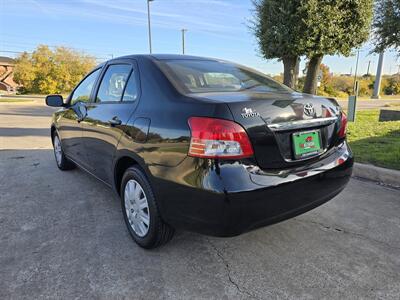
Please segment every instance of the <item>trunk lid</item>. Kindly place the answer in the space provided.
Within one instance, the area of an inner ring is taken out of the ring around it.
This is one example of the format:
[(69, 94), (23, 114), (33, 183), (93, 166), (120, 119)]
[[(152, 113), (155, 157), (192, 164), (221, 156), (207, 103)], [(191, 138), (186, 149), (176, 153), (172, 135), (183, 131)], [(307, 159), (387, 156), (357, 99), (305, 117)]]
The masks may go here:
[[(303, 164), (316, 159), (333, 147), (339, 141), (338, 134), (340, 123), (340, 105), (333, 99), (298, 93), (265, 93), (243, 92), (234, 92), (232, 93), (208, 93), (194, 96), (210, 101), (226, 103), (231, 111), (235, 121), (245, 127), (253, 146), (256, 160), (260, 167), (269, 169), (282, 168)], [(299, 159), (295, 154), (293, 138), (293, 134), (310, 131), (308, 130), (319, 130), (321, 152)]]

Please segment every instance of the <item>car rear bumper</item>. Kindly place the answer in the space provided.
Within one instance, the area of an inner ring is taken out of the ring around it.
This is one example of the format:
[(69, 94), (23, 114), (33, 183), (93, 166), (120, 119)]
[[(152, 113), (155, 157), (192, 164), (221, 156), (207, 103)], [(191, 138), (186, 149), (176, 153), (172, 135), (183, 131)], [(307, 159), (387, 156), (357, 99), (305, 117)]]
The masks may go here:
[(254, 165), (243, 162), (226, 162), (188, 158), (172, 171), (163, 173), (163, 177), (157, 176), (160, 168), (153, 168), (154, 185), (159, 200), (161, 214), (165, 221), (176, 227), (216, 236), (233, 236), (260, 227), (290, 218), (310, 210), (322, 204), (331, 199), (345, 187), (351, 176), (353, 163), (353, 157), (349, 146), (345, 143), (338, 147), (328, 156), (312, 164), (299, 168), (280, 171), (263, 171)]

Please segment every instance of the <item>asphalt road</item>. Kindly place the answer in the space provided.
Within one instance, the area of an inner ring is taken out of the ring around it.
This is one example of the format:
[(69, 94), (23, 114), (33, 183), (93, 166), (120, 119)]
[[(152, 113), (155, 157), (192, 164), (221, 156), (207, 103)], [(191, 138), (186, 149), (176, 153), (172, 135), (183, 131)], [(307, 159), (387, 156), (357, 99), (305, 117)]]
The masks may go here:
[(0, 299), (87, 298), (108, 299), (112, 298), (145, 299), (322, 299), (374, 298), (385, 299), (398, 299), (400, 292), (400, 191), (380, 186), (374, 183), (352, 180), (346, 189), (332, 201), (310, 212), (290, 220), (233, 238), (214, 238), (179, 230), (170, 244), (155, 250), (147, 251), (137, 247), (131, 239), (124, 225), (119, 202), (105, 186), (79, 169), (63, 173), (57, 169), (52, 152), (48, 132), (50, 109), (37, 104), (0, 104), (0, 188), (0, 189)]

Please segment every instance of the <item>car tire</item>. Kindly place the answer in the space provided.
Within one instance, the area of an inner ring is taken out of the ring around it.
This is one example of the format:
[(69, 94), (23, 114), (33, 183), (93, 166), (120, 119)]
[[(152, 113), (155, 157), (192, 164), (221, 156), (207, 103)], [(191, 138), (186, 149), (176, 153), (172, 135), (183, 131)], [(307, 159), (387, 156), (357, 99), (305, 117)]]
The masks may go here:
[(53, 144), (54, 154), (57, 165), (59, 169), (64, 171), (73, 169), (77, 166), (76, 165), (66, 157), (62, 148), (61, 141), (57, 133), (53, 133)]
[(121, 203), (122, 211), (127, 228), (133, 239), (139, 246), (148, 249), (155, 248), (168, 242), (174, 236), (174, 228), (164, 222), (160, 216), (156, 199), (149, 181), (143, 171), (138, 166), (134, 166), (127, 169), (123, 176), (121, 186)]

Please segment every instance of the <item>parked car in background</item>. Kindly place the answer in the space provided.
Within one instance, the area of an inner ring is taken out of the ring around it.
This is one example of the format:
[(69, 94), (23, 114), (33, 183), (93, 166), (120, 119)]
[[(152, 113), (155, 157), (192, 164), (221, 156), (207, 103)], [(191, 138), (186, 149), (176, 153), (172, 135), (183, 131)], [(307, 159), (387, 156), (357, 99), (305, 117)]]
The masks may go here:
[(333, 198), (346, 186), (352, 171), (353, 155), (346, 141), (346, 116), (335, 100), (298, 93), (254, 70), (232, 63), (215, 59), (176, 55), (132, 55), (111, 60), (98, 66), (80, 82), (65, 101), (58, 95), (51, 95), (46, 98), (47, 105), (61, 107), (52, 117), (51, 133), (57, 165), (62, 171), (79, 166), (112, 188), (120, 196), (123, 216), (130, 234), (139, 245), (146, 248), (156, 247), (170, 240), (176, 227), (221, 237), (232, 236), (293, 217), (316, 207)]

